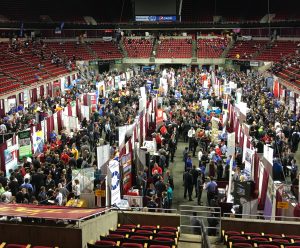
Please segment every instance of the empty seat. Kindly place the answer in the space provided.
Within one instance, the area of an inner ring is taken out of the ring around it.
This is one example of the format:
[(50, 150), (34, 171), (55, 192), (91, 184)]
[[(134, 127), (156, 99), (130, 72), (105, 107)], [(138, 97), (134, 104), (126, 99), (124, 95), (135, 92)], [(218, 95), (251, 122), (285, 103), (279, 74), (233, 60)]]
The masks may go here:
[(103, 247), (112, 247), (117, 245), (117, 243), (113, 241), (105, 240), (98, 240), (100, 241), (96, 241), (95, 244), (96, 246)]
[(122, 247), (127, 248), (143, 248), (143, 244), (135, 243), (124, 243), (120, 246)]
[(253, 247), (252, 244), (248, 243), (233, 243), (231, 247), (233, 247), (234, 248), (235, 247), (237, 248), (242, 247), (240, 248), (245, 247)]

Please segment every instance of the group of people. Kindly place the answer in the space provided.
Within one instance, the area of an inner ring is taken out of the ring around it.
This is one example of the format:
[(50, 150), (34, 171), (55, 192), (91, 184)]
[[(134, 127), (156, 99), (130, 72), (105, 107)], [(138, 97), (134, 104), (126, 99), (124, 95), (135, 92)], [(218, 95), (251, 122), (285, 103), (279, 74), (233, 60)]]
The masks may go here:
[[(60, 205), (66, 202), (70, 197), (79, 198), (81, 190), (77, 179), (72, 177), (72, 170), (90, 167), (95, 167), (95, 185), (99, 182), (101, 173), (97, 168), (95, 149), (96, 144), (102, 139), (111, 146), (111, 154), (117, 153), (118, 126), (132, 124), (139, 111), (139, 88), (145, 85), (150, 79), (153, 83), (152, 89), (148, 89), (148, 100), (152, 99), (151, 91), (155, 88), (160, 88), (160, 77), (166, 77), (168, 86), (168, 90), (164, 92), (162, 101), (158, 107), (164, 110), (163, 122), (151, 134), (157, 145), (158, 155), (151, 159), (149, 168), (142, 172), (138, 172), (136, 183), (145, 198), (144, 205), (153, 208), (161, 207), (167, 209), (172, 207), (174, 183), (168, 166), (173, 163), (178, 141), (181, 137), (187, 145), (183, 153), (183, 177), (184, 197), (193, 202), (193, 191), (198, 205), (202, 204), (202, 191), (207, 190), (207, 203), (214, 206), (219, 189), (216, 181), (228, 181), (230, 172), (230, 161), (233, 160), (233, 167), (237, 175), (245, 168), (242, 162), (242, 153), (238, 148), (233, 156), (227, 156), (227, 123), (222, 120), (223, 99), (216, 94), (210, 82), (212, 75), (208, 72), (199, 70), (193, 71), (185, 69), (159, 71), (156, 75), (139, 72), (128, 81), (126, 87), (118, 89), (113, 89), (105, 96), (100, 94), (98, 103), (89, 120), (85, 119), (81, 122), (82, 131), (74, 130), (70, 133), (63, 130), (59, 135), (52, 131), (49, 142), (44, 147), (44, 158), (42, 162), (35, 155), (31, 162), (26, 161), (18, 168), (9, 172), (9, 176), (1, 171), (0, 175), (2, 202), (23, 202), (47, 204), (53, 200)], [(275, 172), (274, 177), (283, 180), (290, 172), (293, 182), (297, 177), (297, 165), (291, 154), (298, 149), (300, 133), (299, 117), (293, 111), (287, 111), (286, 107), (279, 100), (274, 98), (267, 86), (264, 76), (257, 73), (246, 74), (241, 72), (231, 71), (215, 73), (220, 78), (224, 77), (236, 83), (238, 87), (242, 89), (242, 101), (246, 102), (250, 110), (246, 120), (249, 125), (253, 144), (260, 150), (262, 144), (270, 144), (274, 149), (274, 156), (279, 158), (279, 166), (274, 166)], [(6, 141), (14, 133), (27, 128), (38, 123), (49, 115), (60, 110), (82, 93), (96, 88), (93, 84), (87, 84), (81, 89), (74, 87), (69, 90), (69, 94), (43, 98), (25, 108), (21, 105), (10, 110), (0, 121), (0, 131)], [(101, 79), (108, 83), (115, 74), (111, 72), (101, 75)], [(292, 166), (292, 171), (287, 171), (288, 165)], [(213, 129), (218, 131), (217, 137)], [(238, 175), (235, 180), (241, 180)], [(283, 170), (276, 171), (277, 167)]]

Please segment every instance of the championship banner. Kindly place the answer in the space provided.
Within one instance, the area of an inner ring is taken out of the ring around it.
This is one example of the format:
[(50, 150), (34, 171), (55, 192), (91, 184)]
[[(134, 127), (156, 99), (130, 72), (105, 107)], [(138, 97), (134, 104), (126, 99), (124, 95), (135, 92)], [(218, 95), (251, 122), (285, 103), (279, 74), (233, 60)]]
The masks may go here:
[(109, 167), (108, 165), (109, 171), (110, 186), (111, 198), (111, 205), (119, 204), (121, 202), (120, 187), (120, 177), (119, 166), (119, 162), (115, 160), (111, 160), (110, 162), (109, 160)]
[(15, 170), (18, 166), (17, 155), (18, 145), (14, 145), (9, 147), (5, 150), (4, 151), (4, 158), (5, 164), (6, 176), (9, 177), (10, 175), (9, 171), (10, 169)]
[(31, 143), (30, 137), (31, 133), (31, 131), (29, 130), (25, 131), (23, 131), (18, 133), (19, 152), (19, 159), (22, 159), (24, 157), (30, 157), (32, 156)]
[(127, 154), (122, 156), (121, 160), (120, 160), (122, 168), (123, 168), (123, 193), (126, 194), (128, 190), (132, 187), (132, 167), (131, 154), (129, 153)]

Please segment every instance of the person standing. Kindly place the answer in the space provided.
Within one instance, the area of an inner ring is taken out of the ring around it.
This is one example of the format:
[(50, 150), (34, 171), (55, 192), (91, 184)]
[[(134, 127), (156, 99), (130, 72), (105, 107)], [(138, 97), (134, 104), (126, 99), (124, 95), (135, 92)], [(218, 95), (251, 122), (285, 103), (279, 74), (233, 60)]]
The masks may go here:
[(197, 191), (198, 193), (197, 188), (197, 180), (199, 173), (199, 171), (197, 170), (195, 165), (194, 164), (191, 170), (191, 173), (193, 177), (193, 188), (195, 188), (196, 196), (197, 198)]
[(189, 151), (192, 151), (193, 149), (194, 144), (195, 132), (194, 127), (191, 127), (189, 131), (188, 132), (188, 137), (189, 147)]
[(75, 178), (74, 183), (72, 190), (74, 194), (74, 198), (76, 199), (80, 199), (80, 194), (81, 194), (79, 181), (80, 180), (76, 179)]
[(172, 206), (173, 194), (173, 190), (170, 184), (168, 184), (170, 183), (166, 184), (167, 191), (167, 195), (169, 203), (169, 207), (171, 208)]
[(196, 184), (197, 196), (197, 201), (198, 205), (201, 205), (202, 202), (201, 201), (202, 194), (204, 181), (203, 178), (203, 176), (201, 172), (199, 172)]
[(213, 200), (217, 193), (217, 184), (214, 180), (213, 177), (210, 177), (208, 182), (205, 188), (207, 191), (207, 197), (208, 205), (211, 206), (211, 200)]
[(198, 153), (198, 159), (199, 165), (197, 166), (201, 167), (201, 163), (203, 154), (203, 152), (201, 148)]
[(291, 166), (291, 181), (292, 183), (295, 179), (298, 173), (298, 166), (296, 164), (296, 160), (294, 159), (292, 159)]
[(186, 172), (185, 171), (183, 175), (184, 187), (184, 198), (185, 200), (188, 192), (189, 200), (190, 201), (192, 201), (192, 197), (193, 183), (193, 178), (192, 173), (191, 175), (189, 168)]

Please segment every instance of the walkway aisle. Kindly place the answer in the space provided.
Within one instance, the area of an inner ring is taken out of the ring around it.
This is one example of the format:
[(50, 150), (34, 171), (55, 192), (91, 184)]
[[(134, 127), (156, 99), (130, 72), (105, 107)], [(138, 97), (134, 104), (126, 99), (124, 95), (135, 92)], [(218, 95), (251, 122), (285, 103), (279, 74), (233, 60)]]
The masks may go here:
[[(184, 197), (183, 176), (184, 169), (183, 154), (184, 149), (188, 144), (181, 141), (179, 141), (178, 144), (174, 160), (174, 163), (171, 163), (170, 169), (174, 182), (174, 190), (173, 203), (172, 208), (175, 209), (179, 209), (180, 204), (181, 205), (197, 205), (197, 200), (195, 196), (195, 191), (193, 191), (193, 201), (188, 201), (188, 196), (186, 200)], [(203, 190), (202, 197), (202, 202), (205, 203), (206, 201), (206, 194)], [(198, 168), (198, 162), (197, 157), (193, 158), (193, 165), (195, 164)]]

